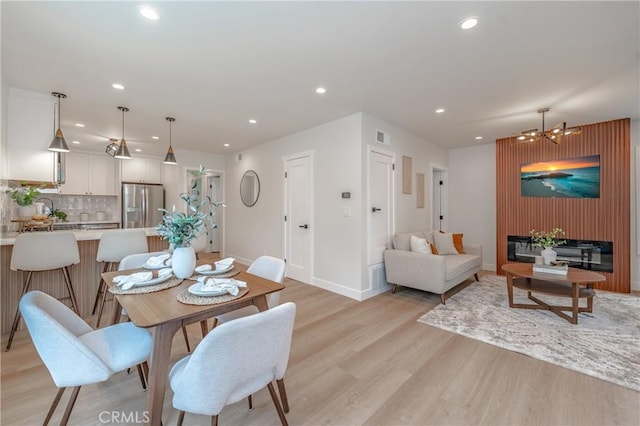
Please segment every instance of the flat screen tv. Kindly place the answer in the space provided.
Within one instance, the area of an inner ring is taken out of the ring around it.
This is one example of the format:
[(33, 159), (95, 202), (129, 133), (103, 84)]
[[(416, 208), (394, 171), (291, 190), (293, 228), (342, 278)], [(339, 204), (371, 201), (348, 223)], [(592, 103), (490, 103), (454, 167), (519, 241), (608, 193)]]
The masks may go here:
[(600, 155), (594, 155), (574, 158), (531, 163), (525, 163), (521, 165), (521, 196), (526, 197), (578, 198), (600, 198)]

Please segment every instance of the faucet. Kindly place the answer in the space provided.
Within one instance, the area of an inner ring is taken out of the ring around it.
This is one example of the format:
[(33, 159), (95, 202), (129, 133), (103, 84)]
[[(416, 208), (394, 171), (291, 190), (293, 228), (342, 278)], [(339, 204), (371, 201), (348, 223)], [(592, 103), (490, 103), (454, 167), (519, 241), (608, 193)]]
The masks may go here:
[[(42, 197), (40, 198), (39, 198), (35, 201), (50, 201), (48, 202), (52, 205), (48, 213), (45, 209), (45, 215), (46, 213), (48, 217), (54, 213), (54, 209), (53, 202), (51, 199)], [(48, 208), (47, 206), (44, 207)]]

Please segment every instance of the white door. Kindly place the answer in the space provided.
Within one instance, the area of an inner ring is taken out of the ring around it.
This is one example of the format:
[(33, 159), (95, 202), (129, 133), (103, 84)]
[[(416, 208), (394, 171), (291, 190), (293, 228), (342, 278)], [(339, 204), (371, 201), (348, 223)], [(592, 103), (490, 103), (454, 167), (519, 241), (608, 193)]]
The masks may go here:
[(285, 160), (285, 236), (286, 276), (305, 283), (309, 283), (311, 274), (311, 247), (313, 230), (311, 221), (312, 207), (311, 156), (305, 156), (297, 158)]
[(383, 262), (383, 253), (391, 239), (393, 234), (393, 214), (394, 186), (394, 159), (392, 155), (373, 151), (371, 151), (369, 157), (369, 204), (368, 208), (369, 220), (369, 246), (368, 265), (378, 264)]

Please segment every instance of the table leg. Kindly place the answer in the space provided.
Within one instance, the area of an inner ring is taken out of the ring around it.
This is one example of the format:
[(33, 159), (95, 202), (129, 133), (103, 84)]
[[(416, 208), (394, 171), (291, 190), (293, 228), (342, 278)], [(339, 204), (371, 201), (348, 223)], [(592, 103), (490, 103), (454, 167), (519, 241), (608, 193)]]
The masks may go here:
[(149, 368), (147, 398), (146, 410), (148, 417), (148, 424), (154, 426), (158, 426), (162, 424), (163, 405), (166, 387), (168, 380), (169, 362), (173, 336), (180, 326), (180, 321), (169, 322), (156, 327), (152, 330), (153, 336), (153, 345)]
[(253, 298), (253, 304), (257, 307), (260, 312), (268, 310), (268, 306), (267, 302), (266, 295), (261, 295), (261, 296)]
[(573, 282), (572, 285), (572, 318), (571, 322), (576, 325), (578, 321), (579, 303), (579, 283)]
[(118, 301), (116, 297), (114, 297), (113, 309), (109, 323), (111, 325), (119, 323), (120, 321), (121, 316), (122, 308)]

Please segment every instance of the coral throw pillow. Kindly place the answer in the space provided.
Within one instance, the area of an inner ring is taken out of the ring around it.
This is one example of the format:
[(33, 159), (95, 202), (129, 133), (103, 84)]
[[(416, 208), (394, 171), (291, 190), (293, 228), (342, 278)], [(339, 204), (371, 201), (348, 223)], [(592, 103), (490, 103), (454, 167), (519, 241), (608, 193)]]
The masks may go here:
[(462, 233), (456, 234), (454, 232), (453, 237), (453, 243), (455, 248), (459, 254), (464, 254), (463, 241), (463, 235)]

